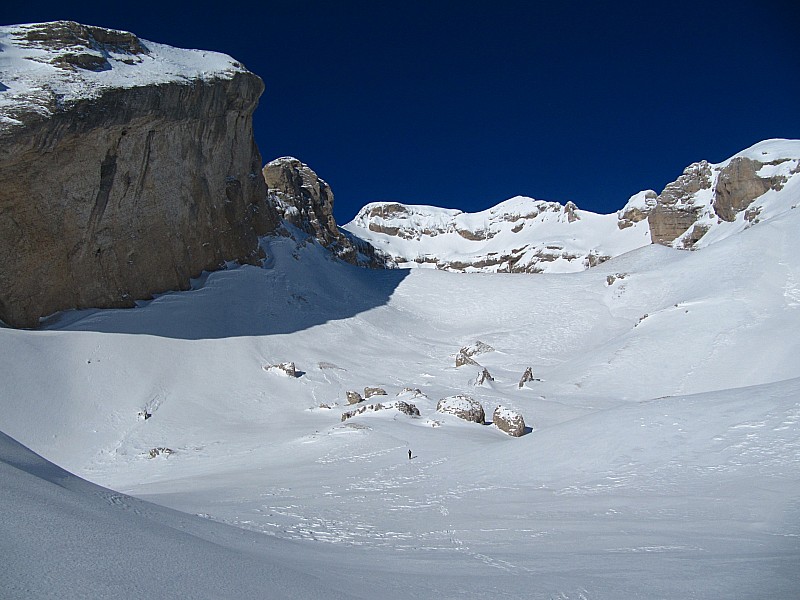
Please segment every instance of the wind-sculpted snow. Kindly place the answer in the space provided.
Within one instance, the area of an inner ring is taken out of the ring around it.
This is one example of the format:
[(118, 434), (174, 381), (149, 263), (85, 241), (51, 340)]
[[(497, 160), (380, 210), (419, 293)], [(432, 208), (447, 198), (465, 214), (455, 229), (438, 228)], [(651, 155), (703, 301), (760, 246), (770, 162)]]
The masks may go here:
[[(177, 553), (163, 540), (159, 556), (185, 556), (193, 564), (218, 563), (200, 539), (217, 541), (225, 556), (243, 557), (242, 568), (211, 572), (242, 587), (263, 582), (250, 567), (275, 542), (274, 566), (291, 565), (298, 580), (276, 579), (275, 588), (300, 598), (311, 575), (352, 596), (469, 598), (791, 598), (800, 585), (797, 567), (800, 557), (800, 340), (800, 210), (788, 209), (693, 253), (650, 244), (582, 272), (528, 277), (509, 274), (456, 274), (437, 270), (369, 271), (327, 260), (318, 246), (286, 239), (270, 242), (266, 268), (245, 267), (213, 274), (193, 291), (166, 295), (132, 310), (65, 313), (38, 331), (0, 329), (0, 403), (5, 431), (57, 465), (115, 491), (129, 524), (92, 518), (110, 540), (130, 540), (98, 549), (140, 572), (136, 548), (147, 547), (151, 530), (134, 514), (152, 509), (125, 499), (127, 494), (192, 514), (202, 514), (216, 537), (186, 516), (186, 545)], [(26, 478), (10, 497), (4, 472), (0, 494), (15, 510), (0, 517), (2, 539), (19, 540), (1, 558), (33, 557), (11, 563), (13, 576), (41, 591), (29, 564), (50, 565), (49, 589), (70, 592), (79, 574), (86, 586), (100, 586), (110, 571), (96, 572), (48, 549), (56, 540), (27, 524), (73, 522), (72, 514), (94, 504), (81, 496), (71, 505), (47, 503), (36, 513), (25, 512), (40, 484)], [(519, 437), (435, 411), (440, 399), (469, 395), (489, 413), (518, 413), (530, 431)], [(343, 421), (347, 390), (385, 389), (381, 404), (412, 402), (420, 416), (390, 410), (367, 410)], [(284, 377), (263, 366), (292, 362), (302, 377)], [(462, 348), (481, 364), (455, 367), (454, 358)], [(494, 381), (472, 385), (479, 368), (488, 369)], [(222, 523), (245, 529), (234, 544)], [(174, 451), (150, 458), (153, 447)], [(529, 367), (533, 378), (518, 386)]]

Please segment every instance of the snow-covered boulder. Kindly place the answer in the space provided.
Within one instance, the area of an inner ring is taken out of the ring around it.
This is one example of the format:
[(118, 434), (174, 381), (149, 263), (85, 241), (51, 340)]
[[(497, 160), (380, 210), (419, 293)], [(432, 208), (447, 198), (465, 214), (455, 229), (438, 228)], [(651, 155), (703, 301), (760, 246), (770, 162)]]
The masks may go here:
[(387, 392), (383, 388), (377, 387), (364, 387), (364, 398), (367, 399), (374, 396), (381, 395), (387, 395)]
[(284, 363), (273, 364), (264, 366), (263, 369), (267, 371), (273, 371), (279, 373), (288, 377), (294, 378), (298, 377), (298, 373), (294, 362), (282, 362)]
[(420, 416), (419, 410), (414, 404), (401, 401), (396, 401), (396, 407), (398, 411), (409, 416)]
[(494, 426), (511, 436), (515, 437), (519, 437), (523, 435), (525, 431), (525, 424), (523, 416), (519, 413), (513, 410), (500, 406), (498, 406), (493, 413), (492, 422)]
[(485, 422), (485, 415), (483, 407), (477, 400), (467, 395), (460, 394), (441, 399), (437, 404), (437, 412), (451, 414), (461, 419), (482, 424)]

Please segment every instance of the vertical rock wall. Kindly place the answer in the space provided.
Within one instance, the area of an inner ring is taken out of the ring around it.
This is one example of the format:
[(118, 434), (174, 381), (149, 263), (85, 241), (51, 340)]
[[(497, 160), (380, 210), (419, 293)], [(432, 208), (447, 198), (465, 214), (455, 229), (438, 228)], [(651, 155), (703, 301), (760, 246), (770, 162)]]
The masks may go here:
[(60, 106), (57, 95), (47, 109), (16, 110), (13, 126), (0, 126), (0, 320), (12, 326), (35, 327), (41, 317), (63, 309), (89, 307), (126, 307), (157, 292), (188, 288), (190, 277), (223, 266), (226, 260), (252, 261), (258, 257), (258, 237), (276, 227), (276, 216), (267, 201), (267, 190), (260, 172), (261, 158), (254, 142), (251, 117), (264, 86), (259, 78), (243, 69), (230, 76), (107, 89), (96, 95)]

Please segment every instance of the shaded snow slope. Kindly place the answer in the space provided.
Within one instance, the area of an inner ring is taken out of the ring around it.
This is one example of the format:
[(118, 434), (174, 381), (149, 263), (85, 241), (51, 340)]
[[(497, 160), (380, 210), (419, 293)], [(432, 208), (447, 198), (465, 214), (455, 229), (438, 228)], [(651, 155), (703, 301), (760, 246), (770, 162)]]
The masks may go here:
[[(384, 597), (537, 598), (790, 597), (800, 584), (796, 568), (800, 555), (800, 367), (796, 332), (800, 330), (800, 210), (791, 209), (694, 253), (651, 245), (631, 251), (585, 272), (527, 277), (499, 274), (456, 274), (433, 270), (373, 272), (329, 261), (317, 246), (282, 238), (267, 241), (270, 260), (264, 269), (244, 267), (211, 274), (191, 292), (163, 295), (137, 309), (67, 312), (40, 331), (0, 329), (2, 430), (57, 464), (103, 486), (261, 534), (257, 539), (297, 544), (285, 553), (300, 573), (331, 576), (338, 590), (355, 595), (379, 585)], [(436, 411), (437, 401), (462, 393), (481, 403), (488, 418), (499, 404), (522, 415), (532, 431), (520, 438)], [(342, 420), (348, 391), (364, 392), (364, 387), (381, 387), (388, 393), (363, 403), (386, 405)], [(478, 365), (454, 366), (460, 347), (484, 349), (471, 357)], [(36, 517), (58, 521), (72, 510), (53, 505)], [(268, 365), (294, 361), (299, 377), (287, 377)], [(23, 541), (32, 537), (16, 520), (4, 523)], [(416, 419), (394, 408), (399, 400), (417, 406)], [(476, 386), (482, 367), (494, 377)], [(527, 366), (535, 379), (518, 386)], [(149, 458), (156, 447), (173, 451)]]
[[(0, 579), (3, 599), (42, 598), (256, 598), (270, 596), (278, 589), (282, 598), (357, 598), (339, 590), (330, 555), (327, 569), (317, 569), (312, 565), (297, 565), (297, 545), (271, 539), (161, 507), (91, 484), (48, 462), (0, 432), (0, 547), (3, 569)], [(352, 590), (361, 586), (356, 582), (346, 584)], [(358, 597), (366, 597), (364, 589)]]

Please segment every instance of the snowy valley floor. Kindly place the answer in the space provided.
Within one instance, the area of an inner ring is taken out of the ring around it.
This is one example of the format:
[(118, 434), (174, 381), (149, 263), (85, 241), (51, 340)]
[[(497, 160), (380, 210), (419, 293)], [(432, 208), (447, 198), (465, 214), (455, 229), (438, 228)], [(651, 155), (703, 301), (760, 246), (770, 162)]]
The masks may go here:
[[(193, 291), (164, 295), (134, 310), (82, 311), (55, 316), (39, 331), (0, 330), (0, 430), (67, 471), (118, 493), (103, 490), (38, 459), (6, 437), (0, 445), (0, 529), (5, 597), (288, 597), (398, 598), (790, 598), (800, 587), (800, 271), (799, 210), (790, 212), (695, 253), (648, 246), (583, 273), (563, 275), (459, 275), (430, 270), (367, 272), (333, 261), (311, 244), (298, 249), (290, 239), (269, 240), (267, 268), (242, 267), (208, 275)], [(488, 419), (499, 404), (521, 412), (532, 432), (520, 438), (436, 412), (438, 399), (466, 393), (483, 403)], [(389, 408), (341, 420), (347, 390), (386, 389), (366, 403), (406, 400), (421, 410), (416, 419)], [(473, 356), (495, 379), (476, 387), (477, 365), (453, 366), (459, 348), (481, 340), (495, 350)], [(265, 366), (292, 360), (301, 374), (293, 379)], [(517, 385), (527, 366), (538, 380)], [(153, 448), (173, 450), (150, 459)]]

